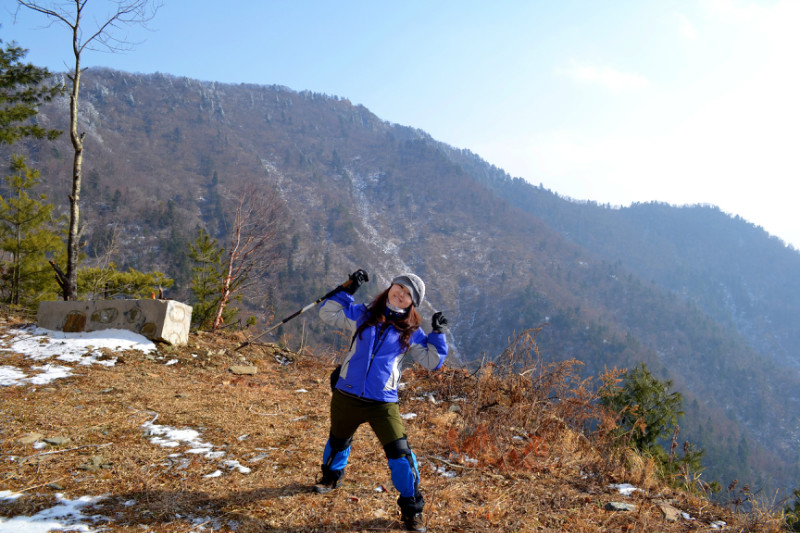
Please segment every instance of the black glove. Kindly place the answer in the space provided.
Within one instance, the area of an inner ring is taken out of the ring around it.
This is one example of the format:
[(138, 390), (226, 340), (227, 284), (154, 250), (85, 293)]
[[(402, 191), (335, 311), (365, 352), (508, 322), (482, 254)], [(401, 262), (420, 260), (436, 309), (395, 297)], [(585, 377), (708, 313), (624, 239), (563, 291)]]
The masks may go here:
[(442, 312), (437, 312), (433, 315), (431, 323), (432, 327), (432, 331), (438, 333), (442, 333), (444, 328), (448, 325), (448, 320), (444, 316)]
[(359, 288), (362, 284), (369, 281), (368, 273), (364, 269), (359, 269), (351, 274), (349, 277), (349, 283), (344, 289), (348, 294), (354, 295)]

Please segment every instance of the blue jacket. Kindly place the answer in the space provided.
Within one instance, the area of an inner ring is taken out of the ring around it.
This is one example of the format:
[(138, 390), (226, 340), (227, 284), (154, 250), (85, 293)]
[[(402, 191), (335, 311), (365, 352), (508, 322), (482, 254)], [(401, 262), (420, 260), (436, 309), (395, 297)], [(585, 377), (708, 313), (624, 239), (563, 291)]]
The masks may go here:
[[(438, 370), (444, 362), (448, 351), (445, 334), (432, 332), (428, 335), (420, 328), (413, 332), (409, 340), (411, 346), (405, 351), (400, 343), (400, 332), (391, 325), (382, 324), (377, 326), (366, 328), (354, 342), (343, 362), (336, 388), (346, 393), (367, 399), (385, 402), (398, 402), (397, 388), (400, 380), (402, 358), (408, 352), (417, 363), (430, 370)], [(319, 312), (323, 321), (334, 326), (348, 329), (352, 335), (367, 318), (367, 307), (362, 304), (355, 304), (352, 295), (341, 291), (322, 303)]]

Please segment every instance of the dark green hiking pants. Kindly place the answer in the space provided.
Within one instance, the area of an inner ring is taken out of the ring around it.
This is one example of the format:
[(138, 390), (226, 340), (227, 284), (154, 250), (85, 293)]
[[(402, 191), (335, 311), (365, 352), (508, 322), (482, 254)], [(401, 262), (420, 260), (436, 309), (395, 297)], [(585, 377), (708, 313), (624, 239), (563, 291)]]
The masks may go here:
[(399, 411), (398, 404), (393, 402), (379, 402), (365, 401), (346, 395), (338, 390), (334, 390), (331, 402), (330, 417), (331, 423), (330, 432), (335, 438), (345, 440), (353, 436), (359, 426), (364, 423), (369, 424), (383, 446), (405, 437), (405, 429)]
[(397, 403), (388, 403), (364, 401), (334, 389), (331, 402), (331, 425), (329, 438), (323, 453), (322, 479), (331, 482), (341, 480), (348, 462), (352, 437), (361, 424), (368, 422), (382, 445), (387, 458), (394, 486), (400, 493), (398, 503), (404, 516), (413, 516), (422, 511), (425, 501), (419, 490), (419, 472), (416, 457), (409, 446), (405, 434), (405, 430)]

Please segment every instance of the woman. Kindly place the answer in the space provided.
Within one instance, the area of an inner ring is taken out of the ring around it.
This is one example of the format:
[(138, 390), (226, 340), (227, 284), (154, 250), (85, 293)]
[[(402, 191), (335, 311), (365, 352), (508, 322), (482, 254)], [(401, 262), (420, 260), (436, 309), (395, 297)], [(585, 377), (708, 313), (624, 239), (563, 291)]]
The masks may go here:
[(440, 369), (447, 355), (446, 337), (442, 330), (448, 322), (439, 311), (432, 316), (432, 333), (426, 334), (420, 327), (421, 319), (417, 309), (424, 300), (425, 285), (419, 277), (410, 273), (395, 277), (390, 286), (369, 305), (354, 304), (353, 294), (368, 278), (366, 271), (358, 270), (352, 274), (346, 288), (324, 301), (320, 309), (320, 316), (326, 323), (351, 330), (354, 338), (349, 351), (338, 371), (332, 377), (331, 423), (329, 437), (323, 453), (322, 476), (314, 488), (314, 492), (325, 493), (339, 487), (347, 463), (353, 434), (362, 423), (369, 423), (382, 445), (388, 461), (393, 484), (400, 493), (398, 500), (404, 524), (409, 531), (425, 531), (421, 515), (425, 501), (419, 490), (419, 474), (416, 457), (409, 447), (399, 410), (397, 390), (404, 356), (409, 353), (414, 360), (429, 370)]

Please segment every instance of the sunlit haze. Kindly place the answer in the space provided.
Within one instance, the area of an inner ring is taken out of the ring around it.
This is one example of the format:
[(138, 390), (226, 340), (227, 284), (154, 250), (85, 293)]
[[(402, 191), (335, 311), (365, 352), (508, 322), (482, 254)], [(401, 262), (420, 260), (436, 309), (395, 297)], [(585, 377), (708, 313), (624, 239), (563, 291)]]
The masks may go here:
[[(800, 249), (800, 225), (795, 214), (795, 183), (800, 176), (800, 70), (796, 67), (800, 40), (800, 1), (683, 0), (598, 2), (593, 0), (525, 1), (284, 1), (232, 2), (167, 0), (146, 29), (130, 28), (128, 39), (141, 43), (125, 54), (86, 52), (83, 66), (102, 66), (134, 73), (164, 73), (207, 81), (276, 85), (339, 96), (366, 107), (383, 120), (422, 129), (439, 141), (471, 151), (510, 174), (574, 199), (623, 206), (634, 202), (661, 201), (675, 205), (712, 204), (731, 214), (736, 214)], [(25, 60), (59, 73), (68, 70), (71, 59), (71, 35), (64, 25), (49, 25), (41, 14), (16, 10), (11, 0), (0, 7), (0, 37), (30, 50)]]

